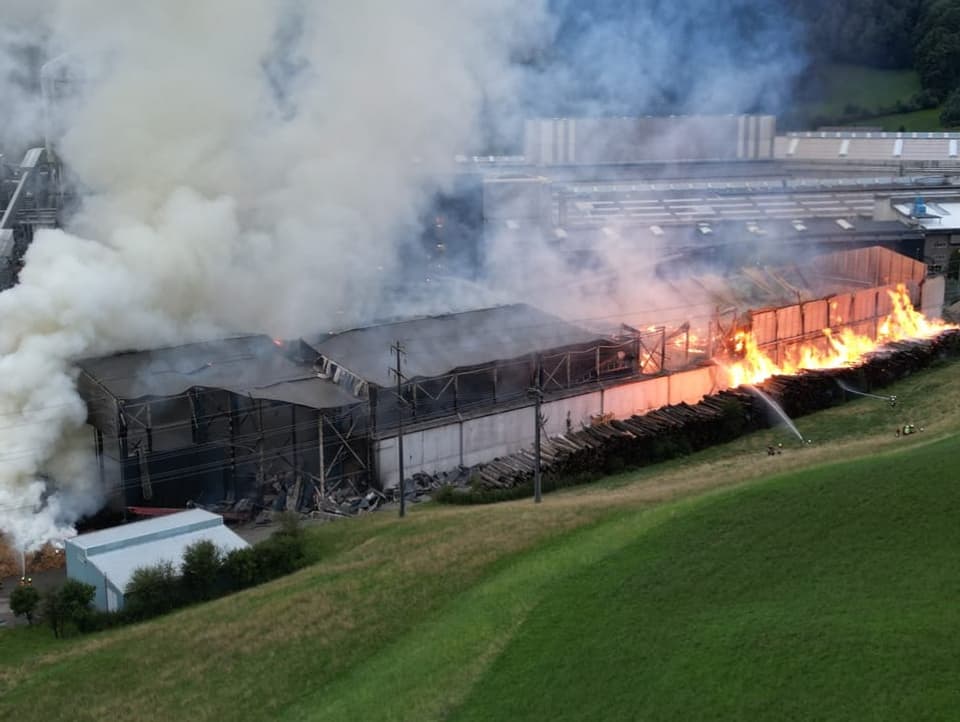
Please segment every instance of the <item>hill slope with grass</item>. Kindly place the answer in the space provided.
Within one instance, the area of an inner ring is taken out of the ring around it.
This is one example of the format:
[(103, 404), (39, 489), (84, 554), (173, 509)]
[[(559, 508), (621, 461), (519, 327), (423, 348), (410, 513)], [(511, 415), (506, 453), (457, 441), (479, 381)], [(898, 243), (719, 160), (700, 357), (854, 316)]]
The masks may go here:
[(824, 126), (846, 125), (879, 127), (886, 131), (933, 131), (943, 129), (940, 119), (943, 104), (931, 103), (931, 98), (923, 92), (918, 72), (907, 69), (884, 69), (848, 64), (833, 64), (819, 68), (806, 93), (807, 98), (798, 102), (784, 119), (788, 127), (806, 128)]
[[(960, 676), (957, 531), (960, 489), (952, 469), (960, 447), (960, 365), (954, 364), (907, 379), (888, 390), (900, 399), (897, 408), (867, 398), (797, 421), (814, 446), (798, 447), (782, 430), (772, 429), (690, 457), (547, 497), (539, 507), (527, 501), (482, 508), (418, 507), (406, 520), (380, 514), (309, 530), (315, 564), (285, 579), (136, 626), (58, 642), (43, 628), (0, 632), (0, 714), (21, 720), (170, 719), (377, 719), (672, 718), (936, 718), (960, 703), (953, 681)], [(906, 421), (925, 426), (923, 434), (897, 439), (892, 430)], [(784, 455), (768, 458), (763, 449), (781, 440)]]
[(960, 522), (960, 487), (954, 472), (960, 453), (960, 440), (953, 437), (926, 446), (794, 473), (680, 509), (675, 519), (639, 534), (623, 548), (586, 569), (546, 585), (542, 598), (478, 682), (454, 720), (709, 719), (947, 719), (960, 708)]

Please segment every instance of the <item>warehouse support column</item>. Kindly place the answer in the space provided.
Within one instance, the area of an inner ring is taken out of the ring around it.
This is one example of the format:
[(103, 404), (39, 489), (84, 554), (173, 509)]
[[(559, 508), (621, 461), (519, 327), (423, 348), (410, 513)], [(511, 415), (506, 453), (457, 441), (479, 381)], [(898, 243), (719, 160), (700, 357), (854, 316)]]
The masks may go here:
[(543, 393), (542, 388), (542, 363), (539, 356), (536, 363), (534, 385), (528, 393), (534, 397), (535, 421), (535, 433), (534, 454), (535, 458), (534, 469), (534, 502), (539, 504), (542, 500), (541, 446), (541, 435), (542, 423), (541, 406)]
[(404, 349), (399, 339), (391, 348), (396, 354), (396, 367), (390, 371), (396, 376), (397, 392), (397, 407), (398, 429), (397, 437), (398, 453), (398, 471), (400, 498), (399, 516), (404, 518), (405, 514), (404, 456), (403, 445), (403, 408), (402, 385), (403, 377), (401, 363), (401, 358), (404, 353)]

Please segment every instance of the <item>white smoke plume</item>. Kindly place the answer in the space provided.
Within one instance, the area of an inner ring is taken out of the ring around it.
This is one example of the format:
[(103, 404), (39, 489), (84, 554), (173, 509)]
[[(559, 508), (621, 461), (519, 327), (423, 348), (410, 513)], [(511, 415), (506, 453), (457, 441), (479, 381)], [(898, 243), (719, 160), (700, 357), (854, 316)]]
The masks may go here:
[[(84, 430), (85, 408), (76, 393), (71, 362), (83, 356), (181, 342), (237, 331), (294, 334), (364, 317), (404, 251), (402, 243), (456, 152), (470, 144), (483, 103), (508, 101), (515, 86), (510, 54), (550, 27), (544, 8), (535, 0), (408, 0), (333, 0), (322, 3), (292, 0), (201, 0), (189, 3), (136, 0), (69, 0), (32, 13), (22, 12), (21, 38), (44, 38), (46, 53), (81, 80), (71, 90), (77, 97), (54, 108), (62, 135), (55, 147), (88, 195), (68, 230), (37, 233), (17, 286), (0, 295), (0, 527), (24, 549), (70, 533), (72, 522), (101, 504)], [(41, 123), (35, 96), (15, 104), (17, 140)], [(11, 77), (11, 56), (0, 53), (0, 77)]]
[(0, 151), (15, 157), (31, 144), (36, 143), (43, 138), (43, 109), (39, 94), (39, 67), (43, 60), (43, 49), (48, 36), (48, 30), (44, 20), (51, 4), (43, 0), (35, 2), (24, 2), (4, 3), (0, 23)]

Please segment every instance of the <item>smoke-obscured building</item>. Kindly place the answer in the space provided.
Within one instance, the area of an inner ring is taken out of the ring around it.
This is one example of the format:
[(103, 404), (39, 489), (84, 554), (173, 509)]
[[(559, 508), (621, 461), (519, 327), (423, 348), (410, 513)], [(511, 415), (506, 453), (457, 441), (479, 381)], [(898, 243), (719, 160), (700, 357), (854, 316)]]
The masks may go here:
[(823, 130), (819, 131), (791, 132), (776, 138), (774, 156), (782, 160), (828, 163), (847, 162), (851, 164), (870, 164), (874, 166), (895, 166), (906, 163), (912, 166), (934, 169), (944, 168), (954, 170), (960, 169), (960, 157), (958, 153), (960, 133), (943, 131), (910, 132), (859, 131), (843, 130)]
[[(530, 445), (535, 432), (532, 388), (543, 391), (544, 432), (554, 436), (603, 418), (624, 418), (669, 404), (692, 403), (724, 387), (725, 377), (709, 359), (725, 349), (736, 330), (751, 327), (762, 349), (775, 361), (790, 355), (797, 344), (826, 343), (824, 329), (850, 328), (872, 337), (892, 306), (887, 290), (902, 282), (916, 306), (937, 317), (943, 304), (943, 277), (926, 278), (926, 265), (880, 247), (832, 253), (800, 266), (746, 269), (725, 281), (677, 280), (671, 294), (692, 299), (688, 322), (591, 330), (522, 304), (389, 323), (306, 337), (287, 343), (251, 336), (81, 361), (79, 387), (87, 404), (103, 481), (118, 504), (180, 507), (194, 501), (243, 515), (256, 508), (301, 509), (317, 507), (324, 501), (398, 486), (398, 431), (402, 417), (405, 475), (441, 473), (489, 461)], [(713, 309), (705, 318), (692, 302), (695, 293)], [(395, 346), (399, 341), (402, 350), (398, 388)]]
[(15, 284), (22, 258), (37, 229), (58, 226), (61, 200), (59, 189), (59, 168), (45, 148), (29, 149), (19, 163), (10, 162), (0, 154), (0, 291)]
[(370, 454), (366, 437), (353, 434), (358, 426), (366, 430), (366, 409), (355, 396), (330, 379), (321, 377), (308, 362), (298, 361), (266, 336), (251, 336), (81, 360), (78, 387), (87, 404), (104, 486), (124, 506), (182, 507), (188, 501), (208, 503), (267, 497), (276, 508), (297, 508), (307, 502), (315, 479), (319, 485), (367, 485)]
[(528, 163), (535, 165), (590, 165), (690, 161), (761, 160), (773, 158), (776, 127), (775, 117), (767, 115), (732, 115), (720, 116), (696, 115), (692, 116), (644, 117), (562, 118), (528, 120), (525, 125), (524, 154)]

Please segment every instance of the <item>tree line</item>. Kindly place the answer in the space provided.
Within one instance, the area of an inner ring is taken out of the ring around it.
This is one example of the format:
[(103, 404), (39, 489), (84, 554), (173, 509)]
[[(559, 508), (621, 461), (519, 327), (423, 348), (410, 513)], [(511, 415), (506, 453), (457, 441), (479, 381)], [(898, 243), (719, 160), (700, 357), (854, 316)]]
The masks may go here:
[(945, 125), (960, 125), (960, 0), (812, 0), (788, 0), (790, 11), (804, 21), (807, 51), (816, 66), (833, 62), (858, 64), (887, 69), (916, 69), (924, 92), (912, 103), (918, 107), (935, 107), (943, 103), (941, 122)]

